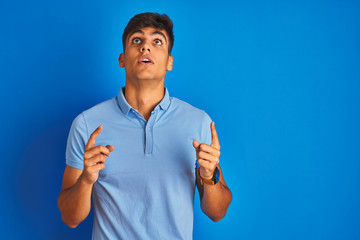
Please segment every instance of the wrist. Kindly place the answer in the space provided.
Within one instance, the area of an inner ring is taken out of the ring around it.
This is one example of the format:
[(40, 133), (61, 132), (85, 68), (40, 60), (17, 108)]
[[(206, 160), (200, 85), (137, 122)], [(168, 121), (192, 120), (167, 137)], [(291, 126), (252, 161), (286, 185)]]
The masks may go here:
[(94, 183), (90, 180), (88, 179), (84, 173), (84, 172), (80, 175), (79, 179), (79, 183), (82, 185), (87, 186), (92, 186)]
[(209, 180), (213, 178), (214, 173), (215, 169), (214, 170), (213, 172), (208, 172), (210, 171), (205, 172), (208, 174), (204, 174), (205, 170), (203, 172), (200, 168), (199, 170), (199, 174), (202, 179), (207, 179)]
[(200, 168), (196, 168), (196, 173), (199, 180), (201, 184), (202, 184), (206, 183), (204, 184), (214, 185), (219, 181), (220, 173), (219, 169), (216, 167), (211, 177), (210, 175), (210, 178), (206, 178), (202, 177), (200, 172)]

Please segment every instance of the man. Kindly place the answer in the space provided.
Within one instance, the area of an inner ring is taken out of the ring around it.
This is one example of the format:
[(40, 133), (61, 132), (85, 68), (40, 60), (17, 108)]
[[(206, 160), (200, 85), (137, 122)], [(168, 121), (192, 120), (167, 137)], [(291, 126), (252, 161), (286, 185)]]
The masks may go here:
[(214, 221), (218, 221), (224, 217), (232, 198), (231, 193), (225, 183), (219, 164), (220, 146), (214, 124), (205, 112), (175, 98), (169, 96), (168, 90), (164, 86), (166, 72), (172, 70), (173, 62), (171, 52), (174, 40), (172, 29), (173, 25), (168, 16), (155, 13), (145, 13), (134, 16), (124, 30), (123, 39), (124, 52), (119, 55), (119, 65), (126, 71), (126, 84), (115, 98), (99, 104), (77, 116), (72, 125), (69, 135), (66, 153), (66, 167), (63, 178), (62, 188), (58, 198), (58, 206), (64, 222), (73, 229), (89, 215), (92, 201), (94, 212), (93, 239), (192, 239), (194, 194), (196, 185), (199, 191), (202, 211)]

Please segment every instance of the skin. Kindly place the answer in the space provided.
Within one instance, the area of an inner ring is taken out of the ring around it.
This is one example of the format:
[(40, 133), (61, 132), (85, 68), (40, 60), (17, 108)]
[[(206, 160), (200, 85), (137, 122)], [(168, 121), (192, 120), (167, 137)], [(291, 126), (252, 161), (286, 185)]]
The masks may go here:
[[(129, 35), (126, 44), (125, 52), (120, 54), (119, 59), (119, 66), (126, 69), (126, 77), (125, 98), (132, 107), (138, 110), (143, 117), (148, 120), (152, 111), (159, 103), (164, 96), (164, 82), (167, 71), (171, 71), (173, 67), (173, 57), (168, 53), (169, 39), (167, 33), (163, 30), (156, 29), (152, 27), (147, 27)], [(101, 133), (103, 127), (99, 126), (91, 135), (85, 148), (84, 159), (84, 169), (82, 170), (71, 167), (67, 165), (64, 172), (62, 186), (58, 199), (58, 206), (64, 223), (73, 228), (79, 224), (88, 216), (91, 206), (91, 195), (93, 184), (97, 181), (100, 171), (105, 168), (106, 157), (109, 157), (111, 153), (115, 148), (111, 145), (104, 146), (95, 144), (97, 136)], [(219, 182), (215, 185), (202, 185), (197, 178), (197, 185), (200, 195), (202, 211), (214, 221), (218, 221), (224, 217), (232, 198), (231, 193), (224, 180), (218, 161), (220, 154), (220, 146), (214, 123), (211, 123), (212, 141), (211, 146), (194, 140), (193, 145), (200, 167), (200, 175), (204, 178), (211, 179), (216, 165), (221, 172)], [(144, 56), (148, 56), (152, 59), (152, 64), (147, 64), (139, 63), (139, 59)]]
[(70, 227), (74, 228), (84, 220), (89, 214), (91, 206), (91, 193), (93, 184), (97, 181), (100, 170), (105, 168), (105, 163), (106, 159), (115, 148), (109, 145), (105, 146), (100, 145), (96, 146), (95, 145), (96, 138), (104, 128), (100, 125), (91, 135), (85, 148), (84, 156), (84, 169), (82, 170), (71, 167), (67, 165), (64, 172), (62, 186), (58, 199), (58, 206), (64, 223)]
[(210, 145), (203, 143), (198, 142), (197, 140), (193, 141), (193, 146), (195, 149), (198, 162), (200, 169), (200, 176), (205, 179), (210, 179), (213, 177), (214, 171), (217, 166), (220, 172), (220, 176), (219, 181), (215, 185), (201, 184), (200, 179), (196, 178), (196, 182), (200, 197), (200, 202), (202, 211), (211, 219), (216, 222), (220, 221), (226, 214), (228, 207), (232, 200), (232, 195), (230, 190), (227, 186), (224, 179), (219, 163), (220, 151), (220, 145), (214, 122), (213, 121), (210, 125), (212, 137), (212, 142)]
[[(142, 116), (147, 120), (149, 119), (151, 112), (162, 99), (164, 95), (164, 84), (166, 72), (172, 70), (173, 66), (173, 57), (168, 54), (168, 40), (169, 38), (164, 30), (158, 30), (151, 27), (141, 29), (142, 32), (137, 32), (129, 35), (126, 44), (125, 53), (121, 53), (119, 57), (119, 66), (126, 69), (126, 78), (125, 97), (127, 101), (133, 108), (137, 109)], [(154, 63), (155, 64), (147, 65), (139, 64), (138, 61), (141, 56), (150, 56)], [(162, 45), (158, 45), (159, 41), (161, 41)]]

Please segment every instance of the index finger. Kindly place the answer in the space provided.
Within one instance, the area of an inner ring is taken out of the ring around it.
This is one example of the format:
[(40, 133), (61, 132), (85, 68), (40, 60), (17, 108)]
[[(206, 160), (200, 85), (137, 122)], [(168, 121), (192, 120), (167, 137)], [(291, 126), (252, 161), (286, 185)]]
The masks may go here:
[(211, 126), (212, 141), (211, 146), (217, 148), (219, 151), (220, 147), (220, 146), (217, 133), (216, 131), (214, 122), (212, 122), (210, 128)]
[(85, 145), (85, 150), (88, 150), (94, 147), (95, 147), (95, 142), (98, 135), (99, 135), (103, 128), (101, 124), (91, 135), (86, 146)]

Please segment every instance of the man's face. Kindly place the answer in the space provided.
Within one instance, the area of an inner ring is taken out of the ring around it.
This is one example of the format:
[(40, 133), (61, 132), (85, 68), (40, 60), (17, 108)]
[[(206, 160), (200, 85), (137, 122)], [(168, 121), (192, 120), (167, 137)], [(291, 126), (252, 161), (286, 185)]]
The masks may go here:
[(167, 71), (171, 71), (173, 59), (168, 52), (169, 40), (166, 31), (157, 29), (152, 27), (146, 27), (129, 34), (126, 42), (125, 53), (121, 53), (119, 57), (119, 63), (120, 67), (125, 67), (126, 74), (126, 78), (130, 80), (163, 80)]

